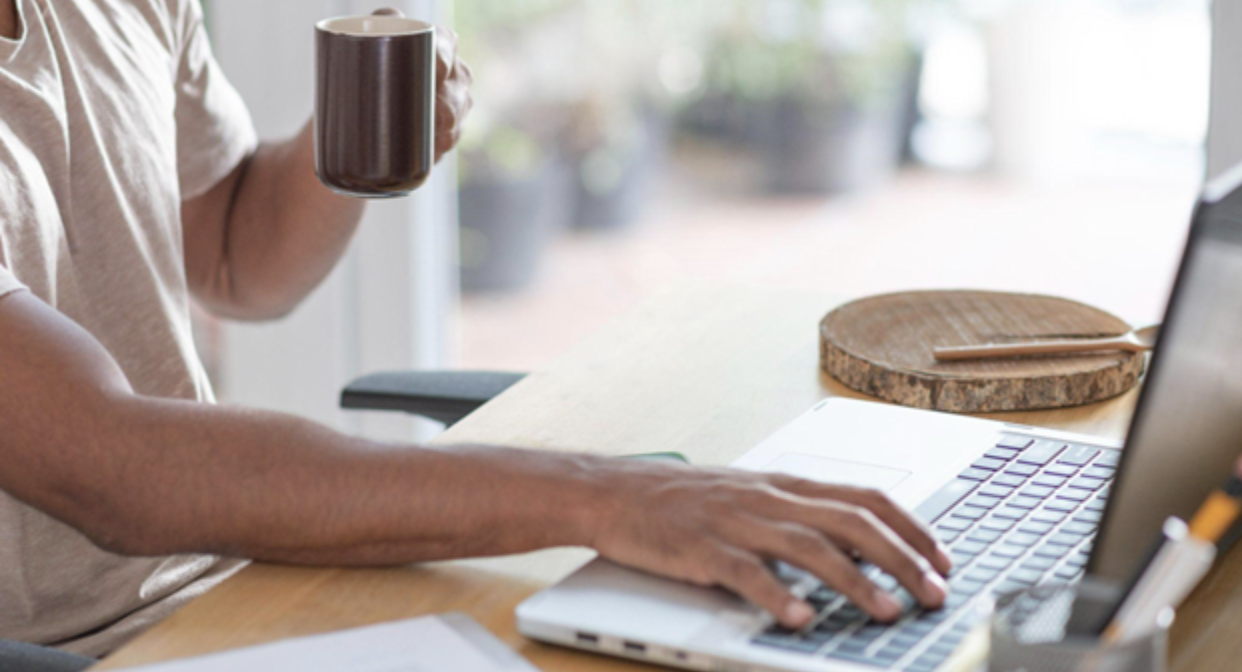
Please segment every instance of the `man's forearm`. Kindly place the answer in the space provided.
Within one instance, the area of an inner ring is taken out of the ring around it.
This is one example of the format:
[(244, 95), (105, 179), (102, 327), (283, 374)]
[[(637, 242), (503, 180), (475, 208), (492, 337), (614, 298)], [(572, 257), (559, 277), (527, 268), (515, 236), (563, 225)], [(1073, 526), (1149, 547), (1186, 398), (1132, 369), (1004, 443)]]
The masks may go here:
[[(64, 515), (103, 546), (126, 554), (157, 555), (190, 552), (207, 552), (281, 562), (380, 565), (469, 556), (505, 554), (561, 545), (589, 545), (595, 493), (602, 490), (594, 475), (593, 458), (479, 447), (436, 450), (364, 441), (282, 414), (129, 396), (100, 401), (97, 410), (79, 409), (96, 420), (81, 436), (96, 437), (98, 461), (76, 459), (77, 469), (59, 465)], [(78, 478), (65, 478), (70, 469)]]
[(313, 124), (308, 123), (297, 136), (279, 143), (264, 143), (241, 169), (231, 195), (231, 205), (225, 215), (224, 248), (217, 269), (233, 309), (223, 311), (237, 317), (276, 318), (296, 307), (332, 270), (347, 249), (365, 209), (365, 201), (335, 194), (321, 183), (314, 173)]

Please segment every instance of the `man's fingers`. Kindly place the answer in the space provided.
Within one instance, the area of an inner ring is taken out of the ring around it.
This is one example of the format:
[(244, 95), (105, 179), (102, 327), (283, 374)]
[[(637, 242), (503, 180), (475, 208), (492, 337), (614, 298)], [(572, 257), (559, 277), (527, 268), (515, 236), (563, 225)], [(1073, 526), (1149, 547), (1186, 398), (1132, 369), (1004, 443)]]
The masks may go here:
[(758, 556), (740, 549), (722, 544), (713, 544), (708, 556), (704, 561), (711, 579), (717, 584), (730, 590), (770, 613), (784, 626), (791, 629), (798, 629), (810, 624), (815, 612), (807, 603), (795, 597), (781, 584)]
[(807, 480), (788, 477), (779, 477), (773, 482), (780, 488), (805, 497), (846, 502), (869, 510), (920, 554), (927, 558), (941, 575), (947, 575), (953, 566), (947, 550), (935, 538), (927, 526), (899, 506), (881, 491), (868, 489), (827, 485)]
[(947, 595), (947, 588), (942, 577), (933, 569), (930, 562), (920, 555), (870, 511), (858, 506), (834, 501), (806, 498), (773, 487), (768, 496), (757, 499), (755, 513), (771, 520), (796, 523), (817, 530), (842, 549), (857, 552), (894, 577), (925, 607), (940, 607)]
[(747, 548), (768, 557), (782, 560), (812, 573), (827, 585), (835, 589), (878, 621), (891, 622), (902, 614), (902, 606), (895, 598), (878, 587), (861, 572), (855, 563), (818, 531), (803, 525), (753, 518), (735, 531), (747, 544)]
[(927, 559), (920, 555), (870, 511), (850, 505), (837, 505), (830, 508), (826, 515), (828, 520), (820, 527), (827, 536), (843, 546), (856, 550), (863, 556), (894, 577), (925, 607), (936, 608), (942, 606), (948, 591), (944, 579), (933, 569)]

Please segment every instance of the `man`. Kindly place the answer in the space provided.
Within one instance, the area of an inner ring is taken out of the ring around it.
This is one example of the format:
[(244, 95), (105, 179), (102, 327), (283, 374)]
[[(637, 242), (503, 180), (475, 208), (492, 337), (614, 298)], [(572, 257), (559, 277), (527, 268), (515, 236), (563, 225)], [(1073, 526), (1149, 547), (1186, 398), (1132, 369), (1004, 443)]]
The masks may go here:
[[(879, 619), (895, 619), (900, 605), (859, 573), (853, 556), (866, 557), (890, 572), (925, 606), (941, 604), (950, 559), (924, 528), (878, 493), (779, 477), (477, 446), (443, 450), (365, 441), (281, 414), (217, 406), (190, 339), (189, 296), (217, 314), (242, 319), (271, 319), (289, 312), (321, 281), (344, 251), (364, 208), (321, 187), (313, 173), (310, 131), (284, 142), (257, 144), (247, 112), (212, 58), (197, 0), (0, 0), (0, 491), (0, 637), (94, 656), (105, 654), (239, 569), (245, 559), (304, 564), (379, 565), (519, 552), (559, 545), (589, 546), (620, 563), (701, 584), (726, 586), (766, 609), (791, 628), (808, 623), (813, 612), (775, 580), (764, 561), (778, 557), (814, 572)], [(456, 58), (452, 35), (442, 31), (438, 78), (439, 154), (451, 150), (469, 105), (470, 70)], [(19, 657), (37, 650), (9, 644)]]

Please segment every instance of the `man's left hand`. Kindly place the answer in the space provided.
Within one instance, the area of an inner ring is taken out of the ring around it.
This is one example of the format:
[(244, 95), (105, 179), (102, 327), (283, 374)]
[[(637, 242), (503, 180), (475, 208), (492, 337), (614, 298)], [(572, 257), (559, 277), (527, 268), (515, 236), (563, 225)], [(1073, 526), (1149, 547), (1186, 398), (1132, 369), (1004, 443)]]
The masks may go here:
[(472, 70), (457, 55), (457, 35), (447, 28), (437, 27), (436, 43), (437, 57), (436, 131), (435, 148), (437, 162), (455, 147), (461, 135), (464, 121), (473, 105), (471, 90), (473, 79)]

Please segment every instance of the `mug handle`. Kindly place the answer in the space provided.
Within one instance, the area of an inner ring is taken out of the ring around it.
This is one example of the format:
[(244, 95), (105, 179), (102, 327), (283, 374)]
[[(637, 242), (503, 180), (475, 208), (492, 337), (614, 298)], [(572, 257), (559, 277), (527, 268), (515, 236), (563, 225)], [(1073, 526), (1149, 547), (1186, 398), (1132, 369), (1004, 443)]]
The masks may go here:
[(372, 15), (375, 16), (388, 16), (403, 17), (404, 15), (399, 9), (388, 7), (375, 10)]

